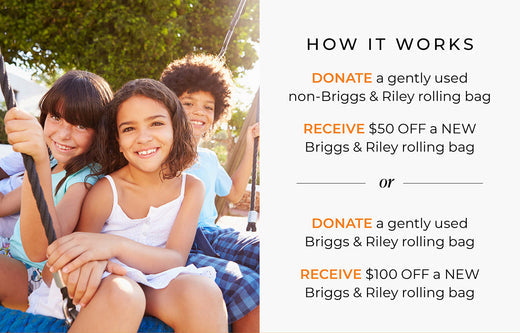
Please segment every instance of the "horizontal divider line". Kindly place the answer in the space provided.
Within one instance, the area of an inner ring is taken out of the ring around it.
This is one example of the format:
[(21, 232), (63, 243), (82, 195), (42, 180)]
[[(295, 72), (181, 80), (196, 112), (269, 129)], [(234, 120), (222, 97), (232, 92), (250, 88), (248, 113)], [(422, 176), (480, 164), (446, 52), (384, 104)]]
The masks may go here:
[(295, 184), (304, 185), (358, 185), (367, 184), (364, 182), (298, 182)]
[(410, 185), (481, 185), (485, 183), (481, 182), (403, 182), (403, 184)]

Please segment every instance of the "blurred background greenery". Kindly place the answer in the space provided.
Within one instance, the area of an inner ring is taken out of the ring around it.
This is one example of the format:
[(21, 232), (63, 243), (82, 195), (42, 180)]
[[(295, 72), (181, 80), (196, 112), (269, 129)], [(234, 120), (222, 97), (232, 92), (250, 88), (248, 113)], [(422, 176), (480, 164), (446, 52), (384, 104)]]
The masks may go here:
[[(80, 0), (11, 0), (0, 3), (1, 50), (6, 62), (23, 68), (31, 72), (34, 79), (49, 86), (62, 74), (71, 69), (87, 70), (102, 76), (110, 83), (114, 91), (130, 80), (143, 77), (158, 79), (162, 71), (170, 61), (194, 52), (206, 52), (218, 55), (232, 18), (240, 1), (236, 0), (106, 0), (102, 1)], [(258, 58), (257, 47), (259, 40), (259, 0), (249, 0), (246, 4), (225, 55), (226, 63), (232, 71), (236, 82), (241, 81), (253, 67)], [(214, 150), (224, 165), (228, 154), (233, 148), (254, 95), (254, 91), (249, 94), (241, 94), (236, 102), (231, 121), (216, 132), (212, 139), (203, 144)], [(0, 143), (6, 143), (2, 119), (1, 121)], [(256, 90), (257, 87), (241, 87), (243, 90)], [(0, 112), (5, 112), (5, 103), (0, 108)]]

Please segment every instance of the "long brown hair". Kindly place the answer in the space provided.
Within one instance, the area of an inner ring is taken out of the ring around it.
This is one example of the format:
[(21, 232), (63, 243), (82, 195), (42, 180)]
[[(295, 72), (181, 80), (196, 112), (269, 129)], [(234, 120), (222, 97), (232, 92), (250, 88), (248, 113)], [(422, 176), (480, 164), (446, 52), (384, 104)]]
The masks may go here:
[(101, 166), (101, 170), (97, 173), (98, 175), (109, 174), (120, 169), (129, 163), (119, 149), (117, 123), (117, 116), (120, 106), (126, 101), (134, 96), (141, 96), (149, 98), (164, 105), (168, 111), (172, 122), (173, 134), (173, 143), (167, 159), (163, 164), (161, 171), (161, 176), (165, 179), (170, 179), (176, 177), (193, 163), (197, 155), (196, 148), (193, 139), (191, 126), (187, 118), (180, 102), (176, 95), (162, 83), (158, 81), (150, 79), (137, 79), (127, 83), (119, 90), (115, 93), (114, 98), (107, 106), (107, 110), (103, 117), (98, 136), (96, 137), (95, 144), (96, 155)]
[[(44, 127), (45, 121), (48, 115), (56, 116), (64, 119), (69, 123), (73, 125), (81, 125), (93, 129), (97, 132), (104, 111), (106, 106), (113, 97), (113, 93), (109, 85), (104, 79), (97, 75), (89, 72), (76, 70), (71, 70), (59, 78), (49, 90), (41, 99), (39, 105), (41, 111), (40, 120), (40, 124)], [(95, 156), (91, 148), (85, 153), (73, 158), (65, 165), (66, 176), (60, 181), (56, 187), (56, 193), (67, 177), (75, 173), (95, 161)]]

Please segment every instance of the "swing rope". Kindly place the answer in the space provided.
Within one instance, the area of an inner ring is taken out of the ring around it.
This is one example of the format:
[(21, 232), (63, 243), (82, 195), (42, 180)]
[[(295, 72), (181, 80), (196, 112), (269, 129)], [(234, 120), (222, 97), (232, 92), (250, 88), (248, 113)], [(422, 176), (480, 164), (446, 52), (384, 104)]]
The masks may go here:
[[(33, 158), (27, 154), (22, 154), (24, 164), (31, 187), (37, 206), (49, 245), (56, 240), (56, 236), (51, 217), (44, 196), (36, 170)], [(77, 315), (77, 312), (72, 300), (68, 295), (67, 289), (63, 282), (60, 273), (56, 272), (53, 277), (63, 296), (63, 309), (67, 325), (71, 325)], [(16, 102), (14, 92), (9, 82), (3, 56), (0, 48), (0, 80), (1, 88), (6, 104), (8, 110), (16, 106)]]
[(218, 58), (222, 58), (225, 54), (235, 28), (243, 11), (245, 6), (246, 0), (241, 0), (233, 17), (226, 35), (221, 49), (219, 53)]

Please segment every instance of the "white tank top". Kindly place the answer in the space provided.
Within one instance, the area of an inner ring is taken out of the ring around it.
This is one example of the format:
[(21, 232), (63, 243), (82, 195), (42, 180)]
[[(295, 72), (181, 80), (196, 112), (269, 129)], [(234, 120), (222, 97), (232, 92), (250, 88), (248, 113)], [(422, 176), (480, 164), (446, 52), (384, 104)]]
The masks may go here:
[(109, 181), (112, 188), (113, 196), (113, 207), (111, 213), (102, 229), (102, 233), (113, 234), (125, 237), (146, 245), (157, 247), (165, 247), (175, 220), (184, 198), (186, 174), (182, 173), (181, 193), (177, 198), (169, 202), (158, 207), (151, 206), (146, 217), (138, 219), (132, 219), (127, 216), (118, 203), (118, 199), (117, 190), (113, 179), (110, 175), (105, 176)]

